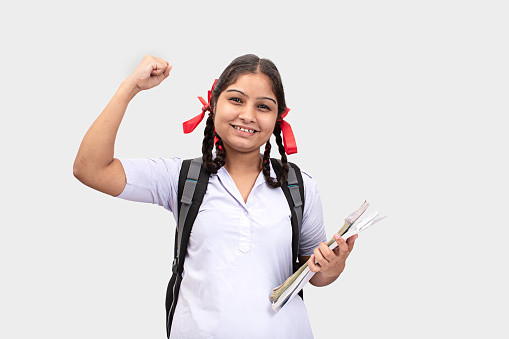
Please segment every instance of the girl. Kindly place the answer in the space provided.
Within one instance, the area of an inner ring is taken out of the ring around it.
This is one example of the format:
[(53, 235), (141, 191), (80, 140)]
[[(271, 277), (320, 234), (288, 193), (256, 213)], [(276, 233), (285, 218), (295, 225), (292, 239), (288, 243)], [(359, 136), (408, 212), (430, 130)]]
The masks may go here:
[[(279, 285), (292, 274), (290, 209), (280, 186), (286, 181), (288, 170), (286, 151), (281, 139), (281, 129), (290, 127), (282, 120), (287, 112), (283, 87), (278, 70), (270, 60), (261, 59), (254, 55), (245, 55), (236, 59), (222, 72), (201, 112), (209, 112), (204, 134), (202, 149), (204, 167), (211, 173), (206, 193), (193, 227), (189, 241), (180, 291), (171, 330), (171, 338), (313, 338), (303, 299), (294, 297), (278, 314), (272, 310), (269, 298), (272, 288)], [(172, 66), (165, 60), (147, 55), (135, 70), (121, 85), (107, 106), (85, 135), (74, 163), (74, 175), (84, 184), (102, 192), (128, 200), (156, 203), (171, 211), (177, 221), (177, 191), (181, 159), (114, 159), (114, 145), (117, 132), (129, 102), (139, 92), (156, 86), (169, 76)], [(310, 281), (314, 286), (324, 286), (333, 282), (343, 271), (346, 259), (353, 248), (356, 236), (346, 242), (336, 234), (338, 248), (332, 251), (327, 247), (320, 200), (316, 183), (303, 172), (305, 200), (299, 250), (299, 263), (307, 261), (311, 270), (316, 273)], [(283, 167), (278, 177), (270, 165), (270, 134), (275, 135)], [(189, 133), (199, 122), (199, 116), (184, 124)], [(262, 156), (259, 148), (264, 145), (265, 150)]]

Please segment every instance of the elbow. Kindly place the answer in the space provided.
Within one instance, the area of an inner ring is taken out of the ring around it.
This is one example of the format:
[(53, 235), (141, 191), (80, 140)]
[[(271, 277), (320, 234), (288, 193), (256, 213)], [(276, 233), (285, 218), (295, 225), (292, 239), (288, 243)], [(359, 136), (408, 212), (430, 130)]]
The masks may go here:
[(79, 167), (74, 164), (73, 167), (73, 173), (74, 177), (80, 181), (81, 181), (80, 178), (80, 172)]
[(85, 173), (84, 167), (85, 167), (82, 161), (77, 157), (74, 162), (73, 167), (73, 174), (76, 179), (83, 183), (84, 179), (84, 171)]
[(81, 182), (82, 181), (81, 178), (81, 173), (79, 167), (75, 166), (77, 165), (75, 163), (73, 166), (73, 174), (75, 178)]

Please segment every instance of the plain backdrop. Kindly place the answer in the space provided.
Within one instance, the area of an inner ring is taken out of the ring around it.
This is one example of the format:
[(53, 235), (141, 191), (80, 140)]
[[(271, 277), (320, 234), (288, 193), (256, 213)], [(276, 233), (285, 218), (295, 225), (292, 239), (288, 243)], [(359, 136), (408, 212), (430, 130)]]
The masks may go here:
[(507, 203), (509, 83), (508, 6), (506, 1), (150, 1), (73, 1), (4, 1), (0, 8), (1, 47), (0, 62), (1, 157), (2, 199), (0, 218), (0, 338), (165, 338), (164, 299), (172, 259), (175, 224), (171, 214), (160, 207), (115, 199), (82, 185), (72, 176), (72, 165), (82, 137), (120, 85), (147, 53), (167, 59), (174, 67), (169, 78), (157, 88), (138, 94), (129, 106), (116, 142), (116, 157), (194, 157), (200, 154), (203, 124), (192, 135), (183, 135), (181, 123), (201, 112), (197, 95), (205, 97), (214, 79), (237, 56), (250, 52), (274, 61), (282, 74), (288, 106), (292, 109), (287, 118), (296, 136), (299, 153), (289, 157), (319, 182), (328, 238), (339, 229), (345, 216), (366, 200), (388, 218), (361, 235), (341, 277), (327, 288), (305, 287), (305, 300), (315, 338), (507, 338), (508, 294)]

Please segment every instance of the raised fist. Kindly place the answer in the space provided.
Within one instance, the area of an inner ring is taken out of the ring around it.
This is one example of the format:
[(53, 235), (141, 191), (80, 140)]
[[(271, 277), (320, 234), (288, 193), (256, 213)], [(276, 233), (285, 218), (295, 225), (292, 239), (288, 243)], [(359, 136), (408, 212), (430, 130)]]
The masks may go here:
[(149, 55), (146, 55), (130, 76), (125, 80), (130, 82), (137, 87), (140, 91), (149, 89), (157, 86), (165, 79), (169, 76), (170, 71), (172, 67), (166, 60)]

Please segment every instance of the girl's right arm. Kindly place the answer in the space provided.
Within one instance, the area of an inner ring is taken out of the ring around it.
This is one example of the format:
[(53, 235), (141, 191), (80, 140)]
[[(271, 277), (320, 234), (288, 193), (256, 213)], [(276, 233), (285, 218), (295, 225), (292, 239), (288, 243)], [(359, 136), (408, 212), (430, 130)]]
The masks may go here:
[(74, 176), (85, 185), (113, 196), (119, 195), (123, 190), (126, 184), (125, 172), (119, 160), (114, 158), (114, 146), (117, 132), (128, 105), (135, 95), (141, 91), (155, 87), (168, 77), (172, 67), (166, 60), (150, 56), (145, 56), (140, 64), (128, 78), (124, 80), (110, 102), (89, 129), (83, 139), (74, 163), (73, 170)]

